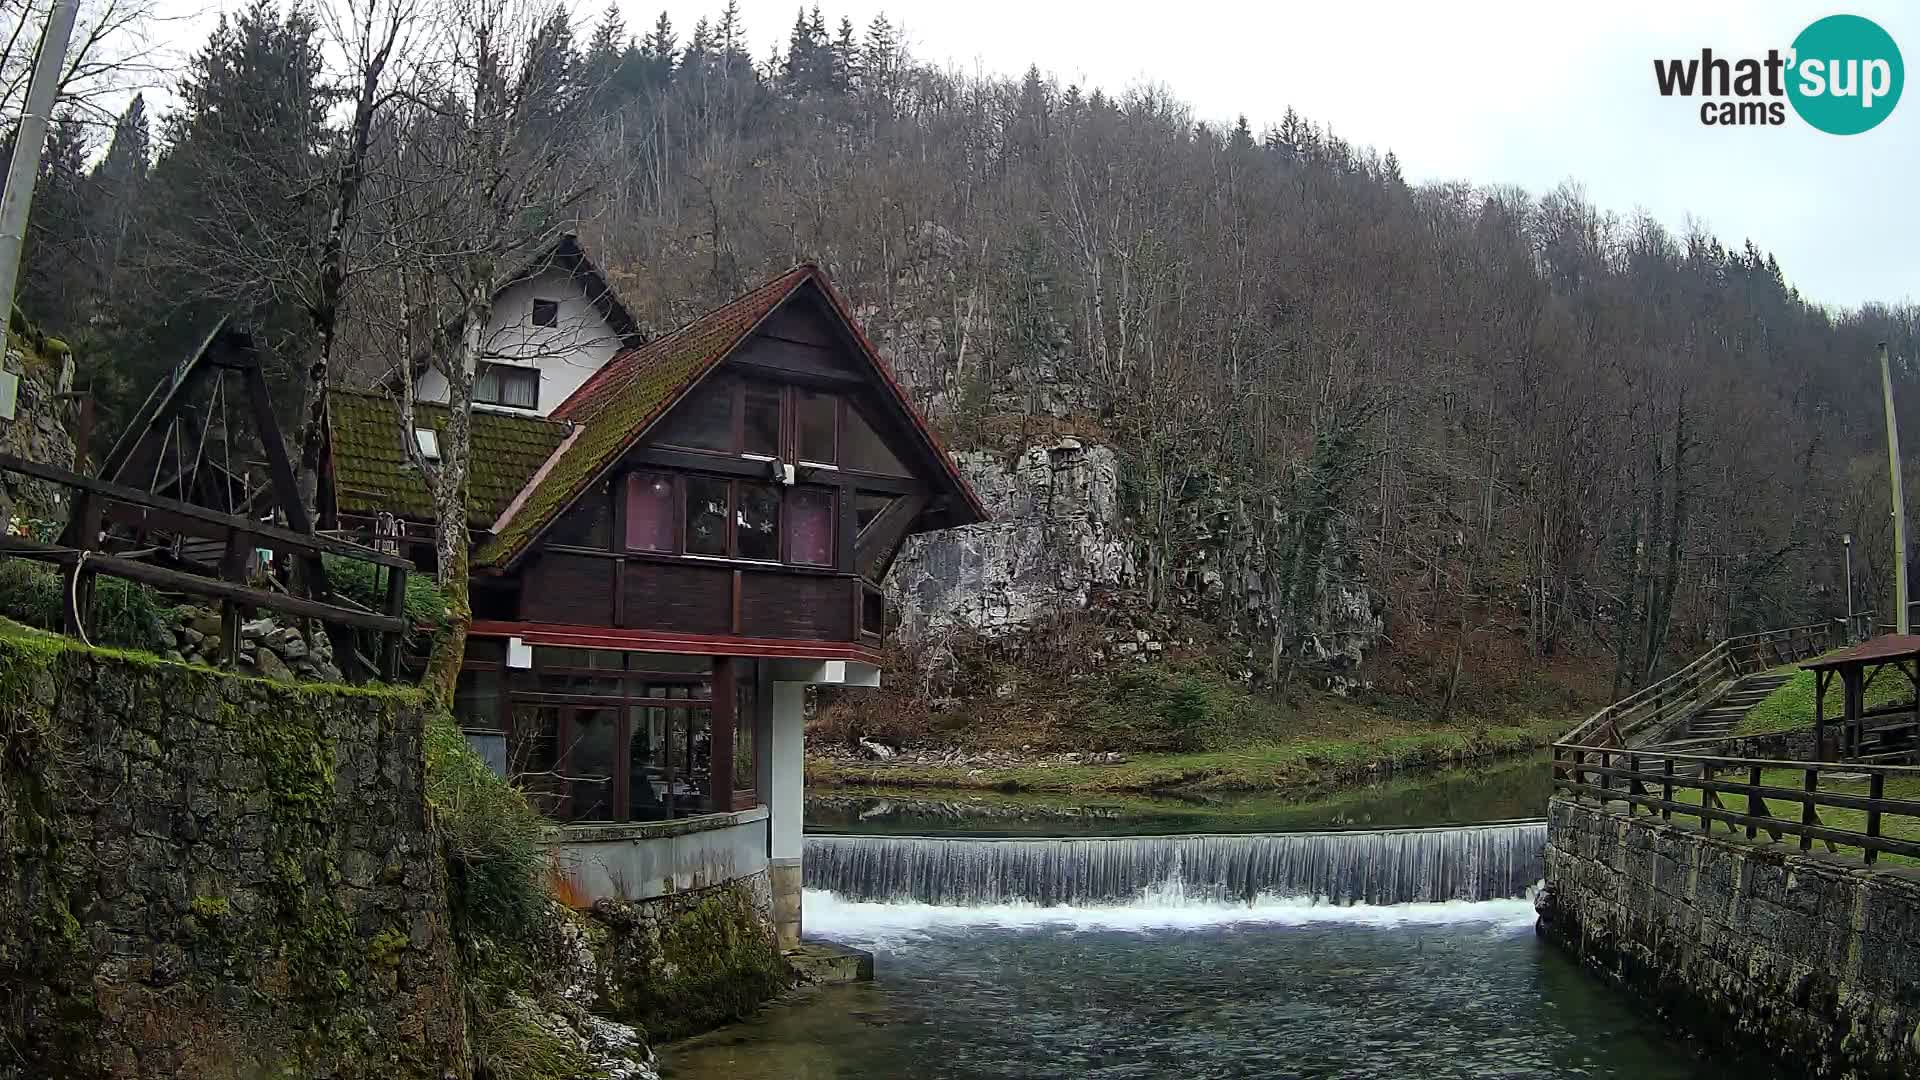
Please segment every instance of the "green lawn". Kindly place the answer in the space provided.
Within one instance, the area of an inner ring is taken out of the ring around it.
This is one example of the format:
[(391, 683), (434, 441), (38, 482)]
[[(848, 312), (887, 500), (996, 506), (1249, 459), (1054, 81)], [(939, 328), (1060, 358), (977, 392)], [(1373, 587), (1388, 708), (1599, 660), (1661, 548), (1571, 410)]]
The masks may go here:
[[(1867, 823), (1866, 811), (1823, 806), (1819, 811), (1819, 824), (1829, 828), (1865, 833)], [(1881, 827), (1882, 836), (1920, 842), (1920, 818), (1883, 813)], [(1762, 770), (1761, 783), (1766, 786), (1799, 790), (1804, 784), (1804, 772), (1796, 769)], [(1920, 776), (1888, 779), (1883, 792), (1884, 798), (1920, 800)], [(1868, 782), (1838, 782), (1822, 776), (1820, 791), (1865, 796), (1869, 794)], [(1800, 803), (1767, 799), (1767, 810), (1772, 816), (1798, 822), (1801, 814)], [(1718, 796), (1722, 809), (1739, 814), (1749, 813), (1746, 796), (1721, 792)], [(1711, 828), (1712, 835), (1745, 840), (1745, 828), (1715, 821)], [(1701, 805), (1701, 790), (1676, 788), (1673, 801), (1693, 806)], [(1859, 860), (1864, 855), (1861, 848), (1837, 844), (1837, 854)], [(1881, 855), (1880, 864), (1915, 865), (1918, 861), (1895, 855)], [(1676, 811), (1674, 821), (1697, 826), (1699, 821)], [(1717, 776), (1730, 782), (1746, 780), (1746, 772)], [(1771, 842), (1771, 836), (1762, 829), (1756, 837), (1756, 842)], [(1798, 846), (1798, 837), (1784, 833), (1782, 842)], [(1826, 851), (1826, 844), (1816, 840), (1814, 850)], [(1658, 785), (1652, 785), (1649, 794), (1659, 795)]]
[[(1735, 737), (1767, 734), (1810, 727), (1814, 718), (1815, 674), (1790, 665), (1780, 670), (1793, 671), (1792, 677), (1750, 710), (1732, 732)], [(1907, 679), (1897, 671), (1885, 668), (1866, 689), (1866, 703), (1869, 708), (1913, 701), (1913, 695)], [(1841, 687), (1837, 678), (1830, 682), (1825, 702), (1827, 718), (1832, 719), (1840, 715), (1843, 700)]]

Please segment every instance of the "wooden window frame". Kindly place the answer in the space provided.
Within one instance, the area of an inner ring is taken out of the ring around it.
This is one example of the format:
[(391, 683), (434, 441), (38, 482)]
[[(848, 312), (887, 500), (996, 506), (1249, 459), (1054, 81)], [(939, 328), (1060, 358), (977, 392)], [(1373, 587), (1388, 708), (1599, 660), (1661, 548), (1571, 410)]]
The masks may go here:
[[(480, 361), (474, 377), (474, 389), (476, 393), (473, 399), (473, 404), (499, 408), (537, 411), (540, 406), (540, 369), (536, 366), (532, 366), (495, 361)], [(499, 368), (519, 373), (526, 373), (532, 377), (533, 392), (531, 405), (518, 405), (495, 399), (484, 399), (477, 396), (477, 390), (481, 373), (479, 369), (487, 367)]]
[[(529, 313), (529, 323), (535, 327), (551, 328), (559, 326), (560, 301), (546, 298), (536, 298), (531, 301)], [(551, 315), (551, 320), (542, 322), (540, 316), (544, 306)]]
[[(690, 721), (697, 710), (706, 710), (709, 736), (707, 808), (685, 812), (674, 804), (673, 785), (678, 776), (673, 748), (676, 732), (692, 732), (692, 724), (668, 722), (666, 761), (668, 820), (725, 813), (758, 805), (757, 778), (764, 767), (765, 741), (755, 726), (751, 767), (756, 784), (745, 787), (736, 786), (733, 753), (739, 723), (757, 724), (761, 689), (756, 684), (754, 716), (739, 716), (737, 679), (757, 666), (728, 657), (714, 657), (707, 672), (652, 670), (635, 666), (638, 653), (632, 650), (601, 650), (622, 655), (622, 666), (618, 669), (547, 662), (546, 647), (536, 647), (532, 668), (510, 668), (497, 660), (463, 664), (462, 672), (500, 671), (503, 679), (495, 708), (498, 731), (475, 730), (504, 735), (509, 749), (506, 763), (510, 778), (516, 775), (512, 749), (517, 742), (516, 707), (559, 709), (555, 727), (554, 770), (563, 779), (560, 791), (552, 796), (554, 821), (583, 824), (624, 824), (647, 820), (631, 817), (633, 709), (650, 707), (682, 711)], [(612, 709), (615, 729), (615, 760), (609, 796), (614, 813), (608, 818), (576, 823), (571, 762), (576, 740), (575, 715), (579, 709)], [(580, 675), (617, 680), (620, 694), (571, 693), (540, 688), (541, 678), (548, 675)], [(686, 686), (686, 697), (653, 696), (653, 688)], [(704, 685), (707, 697), (693, 696)]]

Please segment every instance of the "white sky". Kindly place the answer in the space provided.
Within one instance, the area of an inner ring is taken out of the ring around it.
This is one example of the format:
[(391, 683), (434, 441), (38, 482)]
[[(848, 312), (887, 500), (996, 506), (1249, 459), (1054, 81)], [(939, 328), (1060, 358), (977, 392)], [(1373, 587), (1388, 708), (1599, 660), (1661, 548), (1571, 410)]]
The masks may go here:
[[(1845, 138), (1819, 133), (1790, 114), (1785, 127), (1709, 128), (1698, 122), (1698, 100), (1661, 99), (1653, 82), (1652, 59), (1696, 55), (1704, 45), (1733, 58), (1786, 47), (1807, 23), (1840, 10), (1873, 18), (1903, 47), (1908, 66), (1920, 65), (1920, 4), (1860, 0), (1840, 9), (1817, 3), (1612, 0), (1602, 5), (1494, 0), (1460, 4), (1378, 0), (1242, 3), (1214, 0), (1149, 5), (1129, 0), (839, 0), (821, 4), (831, 26), (847, 14), (862, 31), (875, 12), (886, 10), (919, 58), (971, 70), (1016, 75), (1032, 63), (1063, 81), (1118, 91), (1145, 81), (1164, 83), (1201, 118), (1227, 121), (1244, 112), (1257, 132), (1291, 106), (1354, 143), (1397, 152), (1409, 179), (1517, 184), (1537, 193), (1574, 178), (1600, 207), (1624, 214), (1642, 207), (1677, 231), (1696, 218), (1733, 247), (1748, 238), (1777, 255), (1788, 276), (1810, 299), (1835, 304), (1920, 299), (1920, 91), (1910, 88), (1892, 115), (1870, 133)], [(619, 0), (631, 33), (643, 33), (664, 6), (683, 41), (700, 15), (714, 16), (725, 0)], [(739, 0), (756, 60), (787, 37), (797, 0)], [(604, 0), (573, 0), (582, 23), (595, 22)]]

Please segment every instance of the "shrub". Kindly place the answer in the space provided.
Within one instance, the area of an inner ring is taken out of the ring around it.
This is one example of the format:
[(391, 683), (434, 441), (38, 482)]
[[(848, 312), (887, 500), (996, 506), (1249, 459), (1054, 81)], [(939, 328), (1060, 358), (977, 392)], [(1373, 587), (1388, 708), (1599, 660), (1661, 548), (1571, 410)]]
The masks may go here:
[(426, 740), (428, 796), (436, 815), (447, 857), (450, 901), (455, 933), (465, 947), (483, 938), (508, 945), (528, 938), (544, 906), (547, 862), (541, 839), (546, 822), (508, 781), (498, 775), (470, 748), (450, 716), (442, 713), (430, 720)]
[(1153, 751), (1195, 751), (1203, 748), (1230, 731), (1247, 709), (1246, 691), (1228, 684), (1222, 677), (1202, 670), (1153, 665), (1116, 668), (1087, 681), (1091, 699), (1086, 704), (1089, 733), (1098, 747)]
[[(96, 578), (91, 639), (97, 644), (154, 651), (166, 647), (156, 632), (169, 622), (170, 608), (155, 590), (143, 585), (103, 575)], [(58, 632), (64, 628), (69, 577), (46, 565), (19, 559), (0, 561), (0, 615), (37, 628)]]

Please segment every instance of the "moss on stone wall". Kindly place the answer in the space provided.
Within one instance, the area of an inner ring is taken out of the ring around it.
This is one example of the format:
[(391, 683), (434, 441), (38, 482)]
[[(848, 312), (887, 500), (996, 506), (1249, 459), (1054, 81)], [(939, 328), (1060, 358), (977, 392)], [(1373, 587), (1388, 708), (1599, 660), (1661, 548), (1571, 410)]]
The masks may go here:
[(595, 905), (592, 915), (608, 928), (605, 961), (607, 1006), (614, 1017), (641, 1027), (654, 1042), (680, 1038), (747, 1017), (791, 983), (791, 974), (774, 941), (764, 874), (716, 886), (636, 903), (603, 901)]
[(437, 1077), (465, 1071), (463, 1012), (447, 928), (444, 875), (424, 796), (424, 699), (418, 692), (273, 683), (106, 649), (0, 624), (0, 849), (0, 983), (16, 989), (0, 1009), (0, 1077)]

